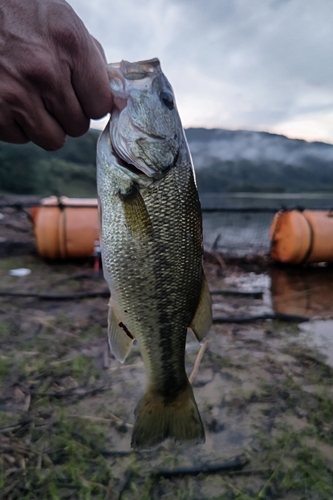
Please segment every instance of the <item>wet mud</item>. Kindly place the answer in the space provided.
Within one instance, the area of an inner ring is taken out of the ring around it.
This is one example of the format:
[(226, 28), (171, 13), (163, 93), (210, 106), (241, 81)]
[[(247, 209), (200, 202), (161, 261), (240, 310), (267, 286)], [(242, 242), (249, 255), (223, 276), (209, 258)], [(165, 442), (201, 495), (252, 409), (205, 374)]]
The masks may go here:
[[(301, 325), (274, 321), (259, 321), (248, 324), (213, 324), (200, 363), (196, 367), (192, 384), (206, 431), (206, 443), (195, 447), (181, 446), (167, 442), (153, 452), (135, 453), (129, 446), (135, 406), (144, 390), (145, 380), (144, 367), (136, 345), (123, 365), (109, 354), (106, 337), (107, 299), (102, 297), (70, 299), (69, 294), (106, 290), (103, 278), (94, 274), (91, 262), (44, 262), (33, 252), (0, 257), (0, 452), (0, 498), (13, 499), (95, 498), (100, 499), (245, 499), (330, 499), (333, 491), (333, 372), (331, 354), (332, 314), (322, 298), (320, 308), (309, 299), (309, 289), (324, 287), (324, 296), (331, 292), (324, 279), (316, 283), (303, 277), (303, 289), (291, 272), (285, 278), (296, 295), (284, 302), (302, 303), (304, 292), (317, 319)], [(262, 290), (262, 297), (212, 295), (214, 315), (260, 314), (274, 310), (277, 295), (281, 306), (281, 293), (276, 294), (276, 278), (266, 269), (263, 274), (225, 263), (205, 259), (210, 290), (234, 289), (240, 291)], [(189, 331), (186, 352), (186, 370), (191, 374), (202, 348)], [(27, 298), (4, 295), (6, 292), (66, 293), (67, 300), (43, 300), (37, 296)], [(8, 271), (19, 267), (30, 268), (31, 274), (19, 278), (8, 275)], [(1, 237), (9, 238), (4, 229)]]

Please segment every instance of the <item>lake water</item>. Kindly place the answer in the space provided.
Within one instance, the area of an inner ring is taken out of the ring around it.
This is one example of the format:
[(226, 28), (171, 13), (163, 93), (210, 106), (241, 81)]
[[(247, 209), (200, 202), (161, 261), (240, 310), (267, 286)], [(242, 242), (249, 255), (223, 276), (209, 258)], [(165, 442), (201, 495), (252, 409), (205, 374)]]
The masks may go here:
[[(208, 249), (214, 248), (225, 254), (238, 256), (268, 253), (270, 247), (269, 234), (269, 229), (275, 212), (282, 208), (292, 209), (298, 207), (308, 209), (333, 209), (333, 194), (319, 193), (304, 194), (258, 193), (243, 193), (221, 194), (211, 193), (200, 195), (203, 212), (204, 246)], [(205, 212), (205, 209), (232, 209), (228, 212)], [(267, 211), (255, 212), (256, 207)], [(243, 212), (236, 212), (240, 209), (249, 209)]]
[(300, 268), (296, 267), (272, 268), (266, 276), (268, 288), (262, 288), (268, 298), (268, 307), (276, 313), (295, 315), (309, 318), (311, 321), (299, 324), (300, 334), (294, 337), (293, 341), (308, 346), (319, 352), (328, 364), (333, 368), (333, 265), (325, 267), (318, 267)]
[[(300, 325), (300, 334), (294, 337), (294, 341), (315, 349), (322, 355), (328, 364), (333, 367), (333, 265), (312, 267), (282, 266), (273, 267), (263, 274), (249, 273), (239, 276), (237, 274), (225, 279), (225, 286), (246, 291), (260, 289), (263, 293), (263, 299), (251, 309), (247, 309), (247, 313), (252, 315), (272, 312), (291, 315), (302, 316), (311, 320)], [(239, 193), (231, 195), (214, 194), (201, 196), (202, 208), (229, 208), (235, 211), (225, 212), (203, 212), (204, 243), (206, 249), (214, 248), (226, 255), (239, 256), (267, 254), (270, 247), (269, 230), (275, 211), (284, 208), (297, 208), (329, 210), (333, 208), (333, 195), (313, 194), (307, 196), (295, 194), (291, 195), (269, 194), (251, 195)], [(266, 208), (268, 212), (256, 213), (253, 208)], [(243, 212), (236, 212), (236, 209), (249, 209)]]

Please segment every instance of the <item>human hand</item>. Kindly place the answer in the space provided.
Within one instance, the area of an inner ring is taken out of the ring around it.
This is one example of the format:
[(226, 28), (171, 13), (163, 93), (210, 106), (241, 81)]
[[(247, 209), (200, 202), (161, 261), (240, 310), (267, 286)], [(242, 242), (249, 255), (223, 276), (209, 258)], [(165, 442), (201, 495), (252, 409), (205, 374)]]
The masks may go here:
[(0, 0), (0, 140), (19, 144), (31, 141), (47, 150), (56, 150), (63, 146), (66, 140), (66, 135), (76, 137), (84, 134), (89, 128), (90, 119), (99, 119), (111, 110), (112, 100), (103, 51), (99, 43), (91, 37), (82, 22), (65, 0)]

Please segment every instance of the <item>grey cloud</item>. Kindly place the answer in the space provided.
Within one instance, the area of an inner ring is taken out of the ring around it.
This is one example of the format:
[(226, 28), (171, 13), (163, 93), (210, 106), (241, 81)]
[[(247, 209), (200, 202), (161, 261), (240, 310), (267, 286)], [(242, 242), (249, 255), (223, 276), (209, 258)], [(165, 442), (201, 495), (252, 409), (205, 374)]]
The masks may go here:
[(332, 60), (333, 32), (332, 28), (333, 4), (332, 0), (317, 0), (311, 3), (300, 0), (179, 0), (124, 0), (110, 4), (109, 0), (70, 0), (70, 2), (103, 45), (111, 62), (124, 58), (134, 60), (158, 56), (161, 60), (163, 69), (176, 90), (177, 100), (187, 116), (195, 116), (195, 120), (201, 120), (200, 125), (261, 129), (271, 127), (306, 113), (327, 113), (333, 101), (333, 67)]

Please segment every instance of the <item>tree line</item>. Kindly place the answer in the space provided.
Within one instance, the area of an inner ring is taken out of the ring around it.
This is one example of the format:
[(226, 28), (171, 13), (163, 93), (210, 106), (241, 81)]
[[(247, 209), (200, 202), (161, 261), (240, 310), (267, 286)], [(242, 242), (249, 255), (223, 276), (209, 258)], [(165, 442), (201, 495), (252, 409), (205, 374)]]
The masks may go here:
[[(6, 193), (47, 196), (51, 195), (77, 197), (96, 197), (96, 146), (99, 132), (91, 130), (81, 138), (68, 138), (66, 144), (61, 150), (54, 152), (46, 152), (33, 144), (15, 145), (0, 142), (0, 193)], [(300, 167), (279, 163), (275, 161), (267, 161), (257, 164), (247, 160), (231, 161), (222, 161), (217, 158), (209, 167), (199, 169), (196, 174), (199, 192), (203, 193), (212, 192), (296, 192), (333, 191), (333, 166), (326, 163)]]

